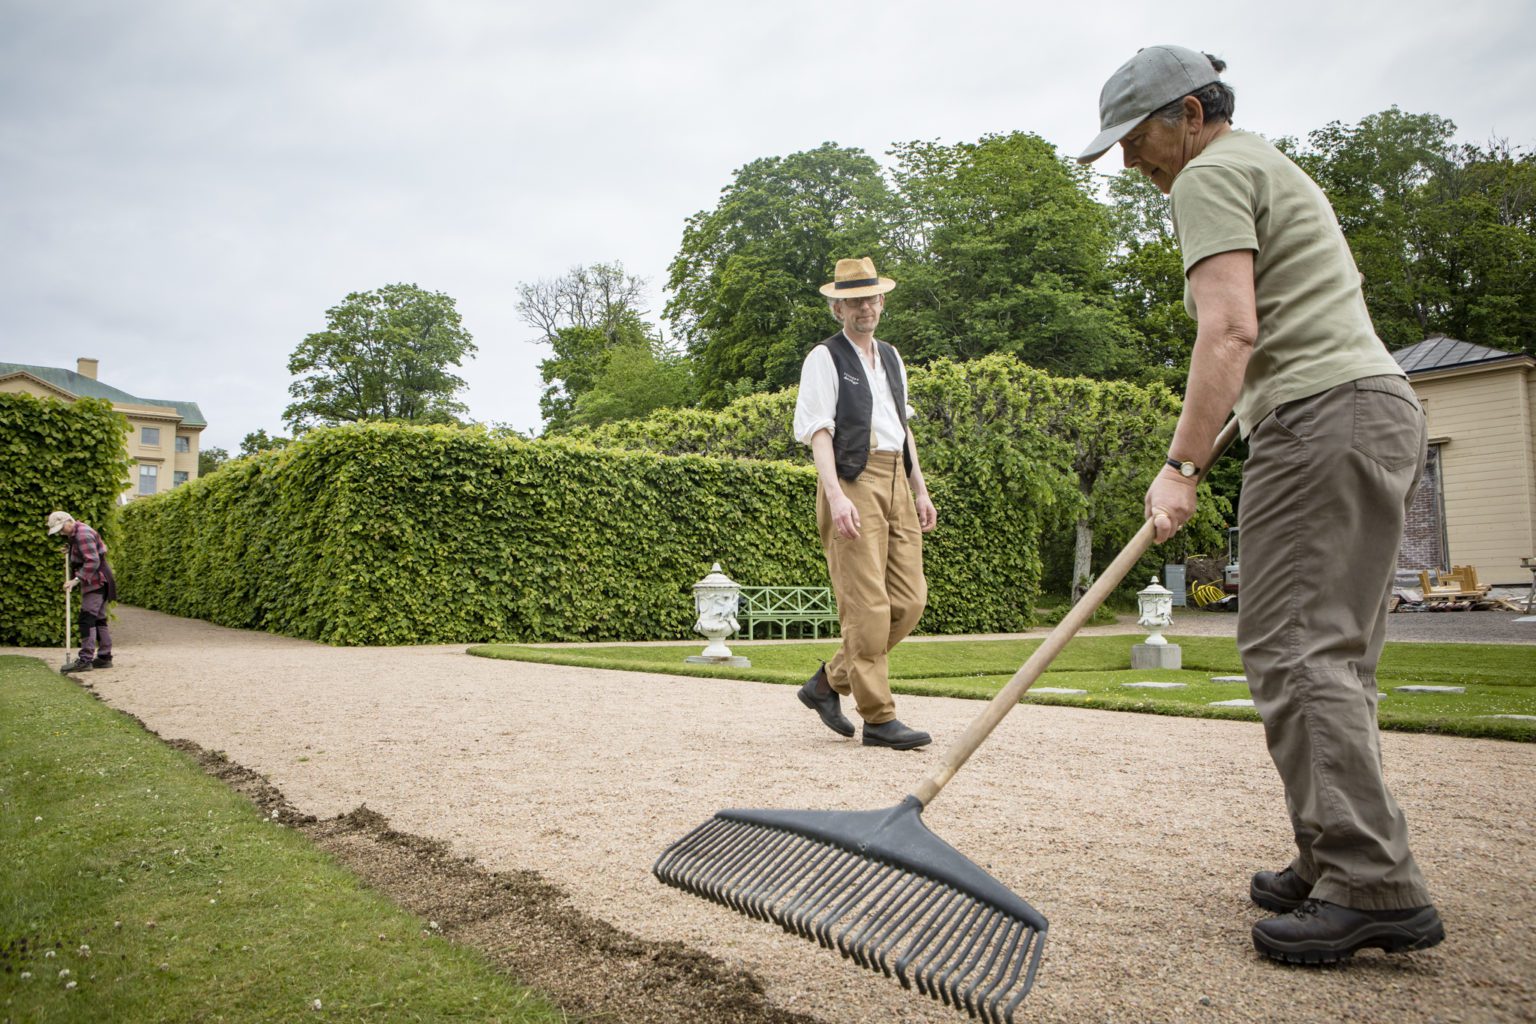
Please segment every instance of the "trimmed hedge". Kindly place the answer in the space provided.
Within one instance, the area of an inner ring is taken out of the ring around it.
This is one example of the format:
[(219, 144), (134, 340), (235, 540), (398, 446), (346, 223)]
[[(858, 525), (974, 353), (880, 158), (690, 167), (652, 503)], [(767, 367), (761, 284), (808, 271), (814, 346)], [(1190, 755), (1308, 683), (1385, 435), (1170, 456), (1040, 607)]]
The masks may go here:
[(62, 538), (47, 536), (46, 517), (53, 510), (62, 510), (100, 530), (116, 564), (115, 503), (122, 492), (129, 465), (125, 447), (128, 421), (102, 399), (83, 399), (70, 403), (24, 394), (0, 393), (0, 452), (6, 471), (0, 475), (0, 645), (45, 646), (64, 643)]
[[(311, 431), (289, 447), (229, 463), (211, 475), (123, 510), (124, 539), (116, 565), (123, 600), (152, 609), (337, 644), (399, 644), (485, 641), (632, 640), (693, 637), (692, 586), (716, 559), (742, 585), (827, 585), (826, 567), (814, 526), (815, 471), (780, 463), (601, 449), (576, 441), (493, 436), (480, 429), (364, 424)], [(1038, 583), (1036, 518), (1004, 508), (1005, 500), (959, 473), (934, 482), (946, 529), (931, 536), (927, 562), (931, 601), (921, 627), (934, 632), (1009, 630), (1027, 626)]]

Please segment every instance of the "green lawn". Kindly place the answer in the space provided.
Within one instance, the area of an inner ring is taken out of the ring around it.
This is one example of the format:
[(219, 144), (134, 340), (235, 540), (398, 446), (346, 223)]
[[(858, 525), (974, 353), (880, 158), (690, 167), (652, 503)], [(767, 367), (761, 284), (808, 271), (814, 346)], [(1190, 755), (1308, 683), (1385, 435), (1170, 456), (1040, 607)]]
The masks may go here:
[[(1378, 673), (1379, 689), (1388, 695), (1380, 701), (1379, 720), (1383, 728), (1536, 742), (1536, 722), (1490, 717), (1496, 715), (1536, 715), (1536, 651), (1529, 646), (1388, 643)], [(1183, 671), (1134, 671), (1128, 668), (1133, 635), (1077, 637), (1067, 646), (1024, 701), (1185, 716), (1258, 720), (1252, 708), (1212, 707), (1212, 702), (1249, 697), (1246, 684), (1212, 682), (1213, 677), (1243, 674), (1235, 643), (1227, 638), (1172, 636), (1182, 649)], [(560, 647), (486, 645), (470, 648), (471, 655), (577, 666), (744, 679), (797, 685), (837, 649), (837, 641), (757, 646), (737, 643), (732, 652), (750, 657), (751, 668), (722, 668), (685, 664), (682, 659), (696, 650), (677, 646)], [(891, 654), (890, 665), (893, 692), (985, 699), (993, 696), (1042, 641), (1036, 639), (904, 643)], [(1410, 684), (1465, 686), (1465, 694), (1399, 694), (1392, 688)], [(1122, 684), (1138, 681), (1184, 682), (1186, 689), (1167, 691), (1130, 690)], [(1042, 688), (1087, 690), (1080, 696), (1035, 692)]]
[(566, 1019), (537, 996), (509, 982), (475, 952), (422, 933), (427, 924), (367, 889), (298, 833), (264, 819), (253, 805), (149, 734), (34, 658), (0, 657), (0, 978), (0, 1019), (33, 1022), (495, 1021), (540, 1024)]

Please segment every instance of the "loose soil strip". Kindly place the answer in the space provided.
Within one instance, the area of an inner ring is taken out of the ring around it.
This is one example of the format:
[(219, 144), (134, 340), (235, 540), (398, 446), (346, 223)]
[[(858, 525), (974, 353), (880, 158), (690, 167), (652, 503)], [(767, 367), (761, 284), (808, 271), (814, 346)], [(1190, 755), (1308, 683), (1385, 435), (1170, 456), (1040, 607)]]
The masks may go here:
[(168, 745), (193, 757), (203, 770), (245, 796), (269, 818), (301, 832), (372, 887), (437, 926), (439, 935), (479, 950), (499, 968), (579, 1018), (643, 1024), (818, 1024), (817, 1018), (768, 1005), (762, 985), (752, 974), (678, 943), (641, 940), (577, 909), (562, 890), (531, 871), (489, 872), (469, 858), (454, 856), (446, 843), (395, 831), (384, 816), (364, 806), (325, 821), (298, 811), (266, 777), (187, 740), (169, 740)]

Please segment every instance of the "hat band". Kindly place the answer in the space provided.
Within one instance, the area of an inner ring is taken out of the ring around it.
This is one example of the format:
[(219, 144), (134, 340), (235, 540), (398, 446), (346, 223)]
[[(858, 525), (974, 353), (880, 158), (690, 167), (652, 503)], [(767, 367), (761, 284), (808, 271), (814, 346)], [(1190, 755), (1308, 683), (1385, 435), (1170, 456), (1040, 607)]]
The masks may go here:
[(838, 290), (850, 288), (873, 286), (879, 284), (879, 277), (835, 282), (833, 287)]

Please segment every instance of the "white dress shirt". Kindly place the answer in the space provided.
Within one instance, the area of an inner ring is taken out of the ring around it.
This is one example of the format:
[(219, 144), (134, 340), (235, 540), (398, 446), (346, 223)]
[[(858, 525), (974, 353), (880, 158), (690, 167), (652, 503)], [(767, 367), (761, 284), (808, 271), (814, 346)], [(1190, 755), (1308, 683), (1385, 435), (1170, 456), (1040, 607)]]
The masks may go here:
[[(837, 370), (827, 345), (817, 344), (804, 359), (793, 425), (794, 436), (808, 446), (814, 433), (824, 428), (834, 435), (839, 382)], [(875, 350), (873, 367), (845, 335), (840, 334), (831, 344), (842, 344), (852, 348), (867, 372), (872, 398), (872, 426), (875, 439), (874, 448), (881, 451), (902, 451), (905, 439), (902, 420), (898, 415), (883, 361)], [(909, 394), (905, 367), (898, 354), (903, 395)], [(907, 403), (906, 416), (909, 421), (914, 412)]]

